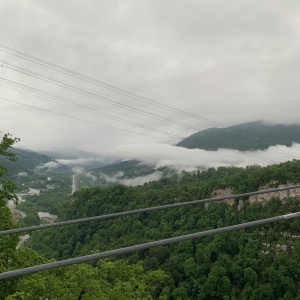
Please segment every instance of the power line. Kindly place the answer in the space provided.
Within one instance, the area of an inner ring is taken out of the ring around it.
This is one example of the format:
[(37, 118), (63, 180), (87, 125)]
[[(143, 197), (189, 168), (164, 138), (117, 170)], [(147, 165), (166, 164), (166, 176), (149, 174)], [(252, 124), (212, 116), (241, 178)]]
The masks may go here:
[(126, 254), (138, 251), (149, 249), (154, 247), (163, 246), (175, 243), (199, 238), (218, 234), (252, 227), (295, 218), (300, 217), (300, 212), (297, 212), (270, 218), (257, 220), (255, 221), (239, 224), (220, 228), (176, 237), (136, 245), (112, 250), (65, 260), (54, 262), (44, 264), (26, 268), (0, 273), (0, 280), (38, 272), (52, 269), (81, 263), (105, 258), (112, 256)]
[[(191, 126), (158, 116), (140, 109), (118, 102), (108, 98), (107, 96), (100, 96), (92, 92), (76, 87), (64, 82), (60, 81), (53, 77), (44, 75), (16, 65), (4, 60), (2, 60), (6, 65), (6, 67), (13, 70), (45, 81), (84, 95), (94, 98), (100, 98), (105, 102), (109, 102), (114, 105), (120, 106), (126, 109), (137, 111), (140, 113), (151, 115), (157, 118), (164, 119), (170, 122), (199, 130), (199, 129)], [(171, 110), (183, 113), (187, 116), (187, 114), (191, 117), (197, 117), (199, 121), (199, 116), (177, 109), (171, 106), (165, 105), (161, 103), (150, 98), (144, 97), (117, 87), (87, 76), (79, 73), (54, 64), (40, 59), (35, 57), (11, 48), (5, 46), (0, 44), (0, 50), (5, 52), (9, 50), (15, 53), (9, 53), (15, 55), (24, 59), (29, 60), (28, 59), (15, 54), (18, 53), (24, 56), (31, 57), (31, 59), (35, 59), (47, 64), (45, 66), (49, 68), (77, 78), (88, 82), (96, 84), (95, 82), (97, 82), (121, 91), (126, 92), (126, 96), (132, 97), (132, 95), (139, 97), (138, 100), (144, 101), (160, 107), (169, 110)], [(290, 157), (294, 158), (294, 156), (275, 150), (269, 150), (269, 152), (282, 155), (286, 157)], [(229, 131), (252, 139), (252, 137), (233, 129), (230, 129)], [(210, 122), (218, 125), (219, 126), (228, 127), (227, 125), (204, 118)], [(253, 140), (257, 140), (258, 139), (253, 137)], [(36, 61), (28, 60), (30, 61), (36, 63)], [(5, 48), (7, 48), (6, 50), (2, 50)], [(172, 136), (176, 135), (170, 134)], [(60, 70), (64, 70), (63, 72)], [(108, 100), (106, 101), (102, 99)]]
[[(20, 89), (26, 90), (39, 95), (45, 96), (49, 98), (56, 99), (51, 101), (61, 104), (68, 105), (77, 108), (81, 110), (96, 112), (118, 120), (124, 122), (132, 124), (135, 126), (143, 127), (146, 126), (126, 120), (114, 115), (98, 110), (102, 108), (98, 107), (100, 106), (84, 105), (78, 101), (73, 100), (69, 98), (63, 97), (46, 91), (22, 84), (21, 83), (0, 77), (0, 81), (4, 81), (5, 83), (16, 87)], [(145, 112), (146, 113), (139, 112), (142, 114), (148, 116), (150, 115), (151, 117), (156, 119), (160, 121), (168, 122), (172, 124), (173, 123), (178, 126), (185, 127), (188, 129), (198, 130), (199, 129), (182, 123), (180, 123), (151, 113)], [(36, 96), (26, 92), (14, 89), (10, 87), (4, 86), (4, 87), (36, 97)], [(156, 121), (156, 123), (149, 121), (148, 122), (158, 125)], [(48, 102), (52, 100), (46, 99)], [(38, 96), (44, 99), (44, 97)]]
[[(11, 85), (11, 86), (1, 85), (6, 88), (28, 95), (56, 103), (64, 105), (68, 105), (72, 107), (82, 109), (80, 110), (85, 111), (102, 114), (115, 119), (130, 123), (132, 121), (125, 120), (115, 115), (113, 115), (100, 108), (99, 106), (95, 106), (89, 105), (90, 106), (83, 105), (78, 101), (73, 100), (69, 98), (64, 97), (42, 90), (37, 89), (26, 85), (21, 84), (17, 82), (0, 77), (0, 81), (4, 81), (5, 84)], [(142, 121), (146, 121), (136, 116), (131, 116), (129, 117)], [(147, 122), (152, 124), (161, 125), (153, 121), (147, 120)], [(118, 113), (118, 115), (122, 115), (128, 117), (128, 113), (126, 115)], [(157, 120), (162, 121), (159, 116), (157, 116)], [(142, 126), (138, 123), (131, 123), (133, 124), (137, 124), (137, 126)], [(180, 130), (184, 130), (181, 128), (175, 124)], [(30, 93), (23, 91), (25, 90), (29, 91)], [(18, 90), (22, 88), (24, 90)], [(10, 87), (12, 86), (13, 86), (17, 88)], [(51, 98), (51, 100), (46, 98)], [(56, 100), (61, 99), (63, 100)], [(101, 109), (101, 111), (98, 110)]]
[[(155, 137), (147, 134), (141, 133), (140, 133), (128, 130), (125, 129), (112, 126), (88, 120), (75, 117), (60, 113), (45, 109), (40, 108), (35, 106), (22, 103), (9, 99), (1, 97), (0, 98), (0, 99), (20, 105), (26, 106), (28, 107), (35, 108), (35, 109), (47, 112), (65, 117), (81, 121), (85, 122), (102, 126), (118, 130), (132, 133), (145, 136), (153, 137)], [(163, 134), (167, 134), (166, 132), (162, 132)]]
[[(150, 104), (185, 116), (199, 120), (202, 119), (206, 123), (223, 127), (228, 127), (228, 125), (200, 116), (191, 113), (162, 103), (151, 98), (142, 96), (138, 94), (121, 88), (103, 81), (98, 80), (94, 78), (84, 75), (80, 73), (63, 67), (58, 65), (39, 58), (20, 51), (4, 45), (0, 43), (0, 50), (23, 59), (40, 65), (73, 77), (82, 80), (102, 87), (107, 89), (121, 94)], [(230, 129), (229, 131), (234, 133), (240, 135), (253, 139), (253, 141), (259, 138), (249, 136), (234, 129)], [(281, 152), (277, 150), (272, 150), (273, 153), (281, 154), (282, 155), (291, 157), (291, 155)]]
[[(11, 63), (4, 60), (6, 67), (15, 71), (20, 72), (27, 75), (32, 76), (38, 79), (41, 79), (52, 84), (56, 85), (89, 97), (99, 99), (107, 99), (101, 101), (107, 102), (111, 102), (115, 105), (131, 110), (136, 110), (140, 112), (148, 114), (158, 118), (168, 120), (166, 121), (171, 122), (185, 126), (187, 125), (168, 119), (149, 113), (145, 111), (110, 99), (106, 97), (100, 96), (92, 92), (79, 88), (67, 83), (60, 81), (53, 77), (44, 75), (40, 73), (33, 71), (27, 69)], [(274, 150), (269, 150), (269, 152), (282, 155), (286, 157), (290, 157), (294, 159), (296, 157), (291, 155)], [(245, 134), (242, 134), (235, 130), (230, 129), (230, 131), (237, 134), (245, 136)], [(174, 134), (164, 132), (167, 134), (179, 138), (183, 139), (184, 138)], [(245, 155), (254, 156), (249, 154)], [(197, 128), (193, 128), (197, 130)], [(271, 161), (273, 160), (268, 159)]]
[[(25, 124), (32, 125), (40, 127), (48, 128), (50, 129), (57, 130), (65, 132), (70, 133), (87, 136), (90, 136), (99, 138), (103, 138), (101, 136), (89, 133), (75, 131), (63, 129), (64, 128), (59, 128), (45, 125), (34, 123), (26, 121), (23, 121), (15, 119), (5, 117), (0, 115), (0, 119), (4, 119), (16, 122), (24, 123)], [(134, 141), (130, 141), (120, 137), (118, 140), (122, 140), (128, 142), (136, 142)], [(157, 139), (161, 139), (163, 138), (154, 137), (153, 135), (153, 138)], [(135, 143), (138, 145), (143, 145), (141, 144)], [(106, 140), (108, 139), (107, 137)]]
[(145, 97), (138, 94), (121, 88), (100, 80), (90, 77), (69, 69), (63, 67), (41, 59), (23, 52), (14, 49), (1, 44), (0, 45), (0, 50), (4, 52), (8, 53), (21, 58), (28, 61), (35, 63), (53, 70), (58, 71), (65, 74), (84, 81), (94, 84), (115, 92), (150, 104), (185, 116), (187, 117), (191, 117), (197, 120), (202, 119), (202, 123), (203, 122), (220, 126), (226, 126), (226, 125), (209, 119), (202, 116), (196, 115), (174, 107), (159, 102), (148, 97)]
[[(3, 100), (10, 101), (16, 103), (20, 105), (24, 105), (30, 107), (60, 115), (71, 118), (91, 123), (97, 124), (102, 126), (109, 127), (120, 130), (134, 133), (139, 134), (146, 136), (158, 138), (147, 134), (138, 133), (131, 131), (118, 128), (111, 126), (98, 123), (78, 118), (47, 110), (17, 102), (15, 101), (2, 98)], [(162, 134), (177, 138), (181, 138), (182, 139), (183, 137), (175, 134), (159, 130), (156, 129), (151, 127), (145, 126), (135, 123), (116, 117), (115, 117), (117, 120), (139, 127), (150, 130), (155, 131)], [(256, 155), (251, 154), (244, 152), (244, 155), (251, 157), (258, 158), (262, 160), (268, 160), (268, 161), (277, 163), (279, 162), (269, 158), (262, 158)], [(72, 104), (72, 100), (71, 100), (67, 98), (55, 95), (51, 93), (45, 92), (47, 96), (52, 97), (56, 97), (62, 99), (64, 99)], [(91, 109), (94, 114), (96, 112), (90, 108), (80, 104), (75, 103), (74, 105), (76, 105), (90, 112)], [(8, 80), (1, 77), (0, 76), (0, 81), (2, 80), (10, 82), (14, 82), (9, 80)], [(222, 150), (228, 152), (234, 152), (234, 150), (226, 149)], [(41, 90), (33, 88), (32, 88), (34, 91), (35, 89), (38, 94), (39, 92), (40, 94)], [(31, 87), (21, 84), (17, 83), (17, 84), (22, 86), (31, 88)], [(288, 155), (284, 155), (290, 157), (294, 158), (294, 156)], [(106, 113), (98, 112), (105, 115), (106, 115)], [(113, 116), (111, 115), (109, 114), (109, 116)]]
[[(100, 114), (112, 119), (114, 119), (120, 122), (126, 123), (136, 127), (138, 127), (152, 131), (154, 131), (170, 135), (175, 136), (177, 135), (164, 131), (145, 125), (138, 123), (133, 122), (112, 114), (104, 112), (97, 106), (85, 105), (79, 102), (69, 98), (64, 97), (45, 91), (26, 85), (10, 80), (0, 77), (0, 81), (4, 81), (4, 82), (22, 89), (38, 94), (40, 96), (32, 95), (43, 99), (57, 103), (62, 105), (69, 106), (76, 108), (81, 111), (84, 111), (95, 114)], [(46, 99), (42, 96), (45, 96), (51, 99)], [(177, 136), (179, 139), (184, 137)]]
[(9, 62), (5, 60), (0, 60), (5, 66), (7, 68), (12, 70), (47, 82), (52, 84), (66, 89), (94, 99), (100, 100), (103, 102), (111, 104), (122, 108), (128, 110), (140, 113), (166, 121), (172, 123), (180, 125), (188, 128), (193, 129), (198, 131), (200, 129), (189, 125), (178, 122), (168, 118), (159, 116), (152, 113), (139, 108), (128, 105), (112, 99), (112, 97), (98, 92), (93, 91), (89, 91), (80, 87), (75, 86), (69, 83), (61, 81), (56, 78), (52, 76), (48, 76), (41, 73), (24, 68), (17, 65)]
[(133, 210), (114, 213), (97, 216), (60, 222), (49, 224), (40, 225), (27, 227), (23, 228), (19, 228), (0, 231), (0, 236), (5, 235), (26, 232), (55, 227), (57, 227), (74, 224), (98, 220), (102, 220), (125, 216), (139, 213), (143, 213), (172, 208), (180, 207), (184, 206), (195, 205), (212, 202), (215, 202), (235, 198), (241, 198), (268, 193), (300, 188), (300, 184), (295, 186), (289, 186), (281, 188), (272, 189), (246, 193), (226, 196), (222, 197), (214, 198), (210, 198), (185, 202), (168, 204), (159, 206), (145, 208)]
[[(0, 117), (1, 118), (14, 121), (23, 123), (52, 129), (67, 132), (89, 136), (92, 136), (101, 138), (100, 136), (91, 134), (89, 133), (78, 132), (67, 130), (61, 128), (57, 128), (50, 126), (43, 125), (35, 123), (24, 121), (13, 119), (1, 116)], [(268, 158), (259, 157), (259, 156), (243, 152), (246, 156), (252, 157), (265, 161), (265, 160), (276, 163), (281, 162)], [(22, 103), (21, 103), (11, 100), (3, 98), (0, 97), (0, 99), (16, 103), (20, 105), (27, 105)], [(235, 154), (235, 150), (227, 149), (222, 149), (222, 151)], [(159, 139), (163, 140), (165, 139), (161, 138), (145, 134), (142, 134), (142, 135), (150, 137), (155, 139)], [(34, 108), (43, 110), (43, 109), (36, 107), (32, 107)], [(68, 117), (73, 118), (73, 117), (65, 115)], [(120, 139), (125, 141), (125, 139), (120, 138)], [(48, 111), (49, 112), (55, 113), (56, 112)], [(101, 125), (106, 126), (108, 125), (98, 124)], [(142, 133), (135, 133), (137, 134), (141, 134)], [(173, 135), (170, 136), (173, 137)], [(89, 122), (91, 121), (86, 121)], [(131, 132), (133, 131), (128, 131)]]
[[(202, 119), (211, 124), (224, 127), (228, 127), (228, 125), (200, 116), (185, 111), (162, 103), (147, 97), (142, 96), (138, 94), (121, 88), (103, 81), (98, 80), (75, 71), (68, 69), (58, 65), (28, 54), (12, 48), (2, 44), (0, 44), (0, 51), (2, 51), (34, 63), (68, 75), (87, 82), (92, 83), (111, 90), (122, 94), (128, 96), (133, 97), (139, 100), (161, 107), (169, 109), (190, 117), (192, 116), (198, 120)], [(245, 136), (254, 140), (258, 139), (257, 138), (246, 135), (234, 129), (230, 129), (229, 131), (237, 134)], [(286, 155), (285, 153), (280, 152), (276, 152)]]
[[(12, 100), (0, 97), (0, 99), (11, 102), (21, 105), (34, 108), (40, 110), (48, 112), (62, 116), (94, 124), (111, 128), (141, 135), (159, 139), (163, 139), (158, 137), (157, 137), (147, 134), (139, 133), (128, 130), (123, 129), (95, 122), (92, 121), (79, 118), (70, 116), (60, 113), (40, 108), (30, 105), (22, 103)], [(167, 132), (166, 132), (149, 127), (137, 124), (136, 126), (139, 127), (148, 129), (165, 135), (165, 133), (169, 137), (183, 138), (181, 136)], [(263, 160), (268, 160), (268, 161), (277, 163), (280, 162), (269, 158), (262, 158), (256, 155), (251, 154), (244, 152), (244, 155), (251, 157), (257, 158)], [(223, 151), (234, 153), (236, 152), (233, 150), (227, 149), (223, 149)], [(126, 123), (130, 123), (125, 120), (123, 121)], [(0, 77), (0, 82), (2, 78), (3, 79), (4, 78)], [(64, 96), (60, 98), (64, 99)], [(295, 157), (293, 156), (289, 156), (293, 158)], [(86, 109), (89, 111), (89, 108)]]

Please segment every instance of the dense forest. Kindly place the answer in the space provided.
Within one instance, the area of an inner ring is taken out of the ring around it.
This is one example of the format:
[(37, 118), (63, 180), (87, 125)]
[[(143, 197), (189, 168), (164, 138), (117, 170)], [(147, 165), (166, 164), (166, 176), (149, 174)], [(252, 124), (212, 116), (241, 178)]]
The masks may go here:
[[(160, 269), (170, 278), (160, 286), (160, 292), (156, 297), (171, 299), (296, 299), (300, 292), (299, 276), (300, 256), (300, 242), (298, 238), (300, 227), (300, 220), (296, 219), (265, 226), (218, 235), (138, 252), (118, 258), (126, 258), (130, 264), (141, 264), (146, 272)], [(215, 203), (208, 206), (198, 205), (135, 215), (106, 221), (86, 223), (33, 233), (28, 245), (48, 258), (63, 259), (171, 237), (245, 222), (292, 212), (299, 211), (299, 199), (290, 199), (284, 202), (274, 199), (266, 204), (260, 203), (251, 204), (244, 198), (244, 206), (239, 210), (237, 203), (231, 206), (226, 203)], [(300, 182), (300, 160), (267, 167), (252, 166), (245, 168), (223, 167), (206, 171), (186, 172), (154, 182), (150, 182), (138, 187), (127, 187), (120, 185), (109, 187), (88, 188), (80, 190), (64, 209), (60, 216), (61, 220), (72, 219), (170, 203), (210, 197), (213, 190), (228, 187), (232, 188), (236, 194), (256, 190), (261, 186), (271, 182), (273, 186), (284, 184), (288, 181), (294, 183)]]
[(12, 176), (16, 177), (17, 174), (22, 172), (26, 172), (28, 174), (34, 174), (34, 169), (35, 171), (36, 167), (45, 163), (52, 161), (50, 157), (33, 151), (29, 151), (23, 150), (17, 148), (13, 148), (9, 151), (12, 153), (17, 157), (17, 161), (13, 162), (9, 159), (9, 157), (4, 156), (0, 156), (0, 165), (1, 165), (7, 168), (7, 172), (6, 177), (12, 177)]
[[(0, 290), (0, 299), (12, 300), (47, 299), (141, 299), (179, 300), (190, 299), (300, 299), (300, 243), (299, 239), (300, 219), (293, 219), (257, 227), (154, 248), (104, 260), (52, 270), (1, 281)], [(17, 235), (0, 236), (0, 273), (29, 266), (103, 251), (231, 225), (298, 211), (300, 203), (299, 199), (286, 199), (282, 201), (275, 198), (265, 203), (258, 202), (251, 205), (246, 197), (242, 206), (238, 204), (238, 199), (232, 206), (224, 202), (207, 205), (194, 205), (140, 214), (103, 221), (84, 223), (34, 232), (25, 246), (18, 247), (19, 239)], [(60, 191), (63, 199), (58, 207), (58, 199), (51, 203), (51, 189), (40, 196), (32, 196), (27, 206), (39, 207), (46, 206), (41, 202), (47, 202), (48, 207), (59, 214), (59, 220), (66, 220), (165, 204), (209, 198), (215, 190), (230, 188), (236, 193), (254, 191), (268, 184), (273, 187), (283, 184), (300, 182), (300, 161), (296, 160), (266, 167), (250, 166), (243, 168), (228, 167), (212, 168), (205, 171), (184, 172), (156, 181), (146, 183), (142, 186), (130, 187), (119, 185), (84, 188), (77, 192), (68, 200), (64, 194), (68, 184), (59, 177), (50, 182), (53, 186), (65, 182)], [(5, 205), (5, 199), (15, 199), (16, 185), (10, 180), (2, 179), (0, 194), (0, 231), (18, 226), (13, 222), (11, 213)], [(15, 160), (15, 154), (6, 150), (16, 141), (5, 135), (0, 144), (0, 156), (5, 156), (9, 160)], [(2, 166), (0, 176), (5, 176), (8, 170)], [(49, 174), (38, 174), (46, 178)]]
[(291, 146), (293, 142), (298, 143), (300, 142), (300, 125), (283, 125), (279, 124), (275, 125), (271, 125), (258, 121), (252, 122), (240, 124), (223, 128), (211, 128), (200, 131), (186, 138), (176, 145), (187, 148), (198, 148), (212, 151), (221, 148), (235, 149), (243, 151), (250, 150), (261, 150), (269, 148), (270, 146), (281, 145)]
[[(93, 264), (86, 264), (76, 265), (64, 268), (41, 272), (37, 274), (28, 275), (10, 279), (1, 280), (0, 285), (0, 299), (11, 300), (19, 300), (64, 299), (68, 300), (79, 299), (105, 299), (109, 300), (118, 299), (155, 299), (157, 298), (166, 300), (166, 297), (160, 296), (161, 292), (161, 287), (168, 284), (169, 276), (160, 270), (149, 271), (145, 271), (141, 262), (134, 264), (130, 264), (124, 260), (119, 260), (115, 262), (102, 260)], [(50, 261), (29, 248), (25, 247), (19, 247), (19, 237), (16, 234), (0, 236), (0, 273), (45, 263)], [(0, 231), (15, 228), (16, 224), (13, 220), (12, 215), (9, 209), (4, 203), (8, 200), (18, 201), (15, 192), (17, 187), (12, 180), (3, 179), (9, 170), (4, 166), (0, 164), (0, 176), (1, 180), (0, 199)], [(4, 157), (12, 163), (16, 161), (16, 154), (7, 150), (19, 139), (12, 138), (9, 134), (5, 134), (0, 141), (0, 156)]]

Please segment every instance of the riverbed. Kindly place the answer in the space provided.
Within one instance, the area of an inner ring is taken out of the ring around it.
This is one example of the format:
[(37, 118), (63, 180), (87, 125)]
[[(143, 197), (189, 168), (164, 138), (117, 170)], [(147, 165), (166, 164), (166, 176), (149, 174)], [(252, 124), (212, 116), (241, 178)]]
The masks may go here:
[[(11, 211), (15, 218), (20, 219), (26, 217), (26, 213), (17, 209), (17, 205), (16, 204), (13, 200), (9, 200), (6, 205)], [(21, 193), (17, 194), (19, 202), (25, 202), (25, 196), (35, 195), (39, 195), (40, 194), (40, 190), (29, 188), (28, 192), (26, 193)], [(56, 220), (57, 216), (57, 215), (50, 214), (49, 212), (38, 212), (38, 215), (41, 221), (43, 219), (51, 223), (52, 223)], [(30, 236), (29, 234), (24, 234), (26, 235), (22, 235), (19, 237), (20, 241), (17, 247), (18, 248), (27, 240), (28, 240)]]

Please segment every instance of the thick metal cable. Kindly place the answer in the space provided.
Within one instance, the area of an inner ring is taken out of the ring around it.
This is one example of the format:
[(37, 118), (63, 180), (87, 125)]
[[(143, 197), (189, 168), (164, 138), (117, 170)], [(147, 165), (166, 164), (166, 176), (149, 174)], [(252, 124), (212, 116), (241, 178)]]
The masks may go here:
[(139, 209), (108, 214), (97, 216), (60, 222), (49, 224), (39, 225), (21, 228), (12, 229), (0, 231), (0, 236), (4, 235), (24, 232), (28, 232), (48, 228), (57, 227), (91, 221), (108, 219), (113, 218), (135, 214), (148, 212), (160, 210), (185, 206), (194, 205), (231, 199), (241, 198), (260, 194), (276, 192), (293, 189), (300, 188), (300, 184), (295, 186), (289, 186), (285, 187), (246, 193), (226, 196), (222, 197), (215, 198), (211, 198), (199, 200), (195, 200), (186, 202), (176, 203), (158, 206)]
[(293, 213), (279, 216), (245, 223), (206, 231), (170, 238), (152, 242), (126, 247), (94, 254), (79, 257), (45, 264), (35, 266), (17, 270), (1, 273), (0, 274), (0, 280), (38, 272), (66, 266), (80, 263), (104, 258), (116, 255), (119, 255), (147, 249), (159, 246), (162, 246), (183, 241), (204, 237), (217, 234), (251, 227), (294, 218), (300, 217), (300, 212), (296, 212), (298, 213)]

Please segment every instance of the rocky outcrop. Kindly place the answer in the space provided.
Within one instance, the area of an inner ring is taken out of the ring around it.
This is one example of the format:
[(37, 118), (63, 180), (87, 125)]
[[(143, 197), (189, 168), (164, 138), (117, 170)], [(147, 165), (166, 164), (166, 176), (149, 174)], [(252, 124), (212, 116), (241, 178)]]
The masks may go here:
[[(290, 198), (299, 198), (300, 196), (300, 188), (296, 188), (296, 189), (287, 190), (275, 192), (266, 193), (258, 195), (253, 195), (249, 197), (249, 202), (251, 203), (258, 202), (265, 203), (269, 202), (272, 198), (277, 198), (283, 202)], [(268, 184), (260, 187), (259, 190), (265, 190), (273, 188), (272, 184)], [(299, 185), (299, 184), (288, 183), (284, 185), (278, 185), (278, 188), (283, 188), (288, 186)]]
[[(211, 198), (216, 198), (228, 196), (233, 194), (233, 189), (231, 188), (226, 188), (224, 189), (215, 189), (211, 194)], [(235, 199), (233, 198), (229, 198), (229, 199), (217, 201), (215, 202), (222, 202), (224, 201), (230, 205), (234, 205), (235, 201)], [(207, 202), (206, 204), (208, 204)]]
[[(257, 195), (253, 195), (249, 197), (249, 201), (251, 204), (256, 202), (260, 202), (264, 204), (270, 201), (274, 198), (278, 198), (284, 203), (287, 199), (292, 198), (300, 198), (300, 188), (295, 188), (295, 189), (266, 193)], [(224, 189), (215, 189), (211, 194), (211, 198), (216, 198), (228, 196), (233, 194), (234, 190), (233, 188), (226, 188)], [(222, 200), (230, 205), (234, 205), (235, 201), (238, 201), (238, 210), (241, 210), (243, 206), (243, 200), (241, 199), (236, 200), (233, 198)], [(263, 186), (260, 186), (259, 190), (264, 190), (273, 189), (277, 187), (278, 182), (271, 182)], [(289, 186), (300, 185), (299, 183), (296, 184), (287, 182), (289, 183), (282, 185), (278, 185), (277, 189), (278, 188), (283, 188)], [(223, 202), (221, 200), (215, 202)], [(209, 203), (206, 203), (206, 207), (207, 207)]]

